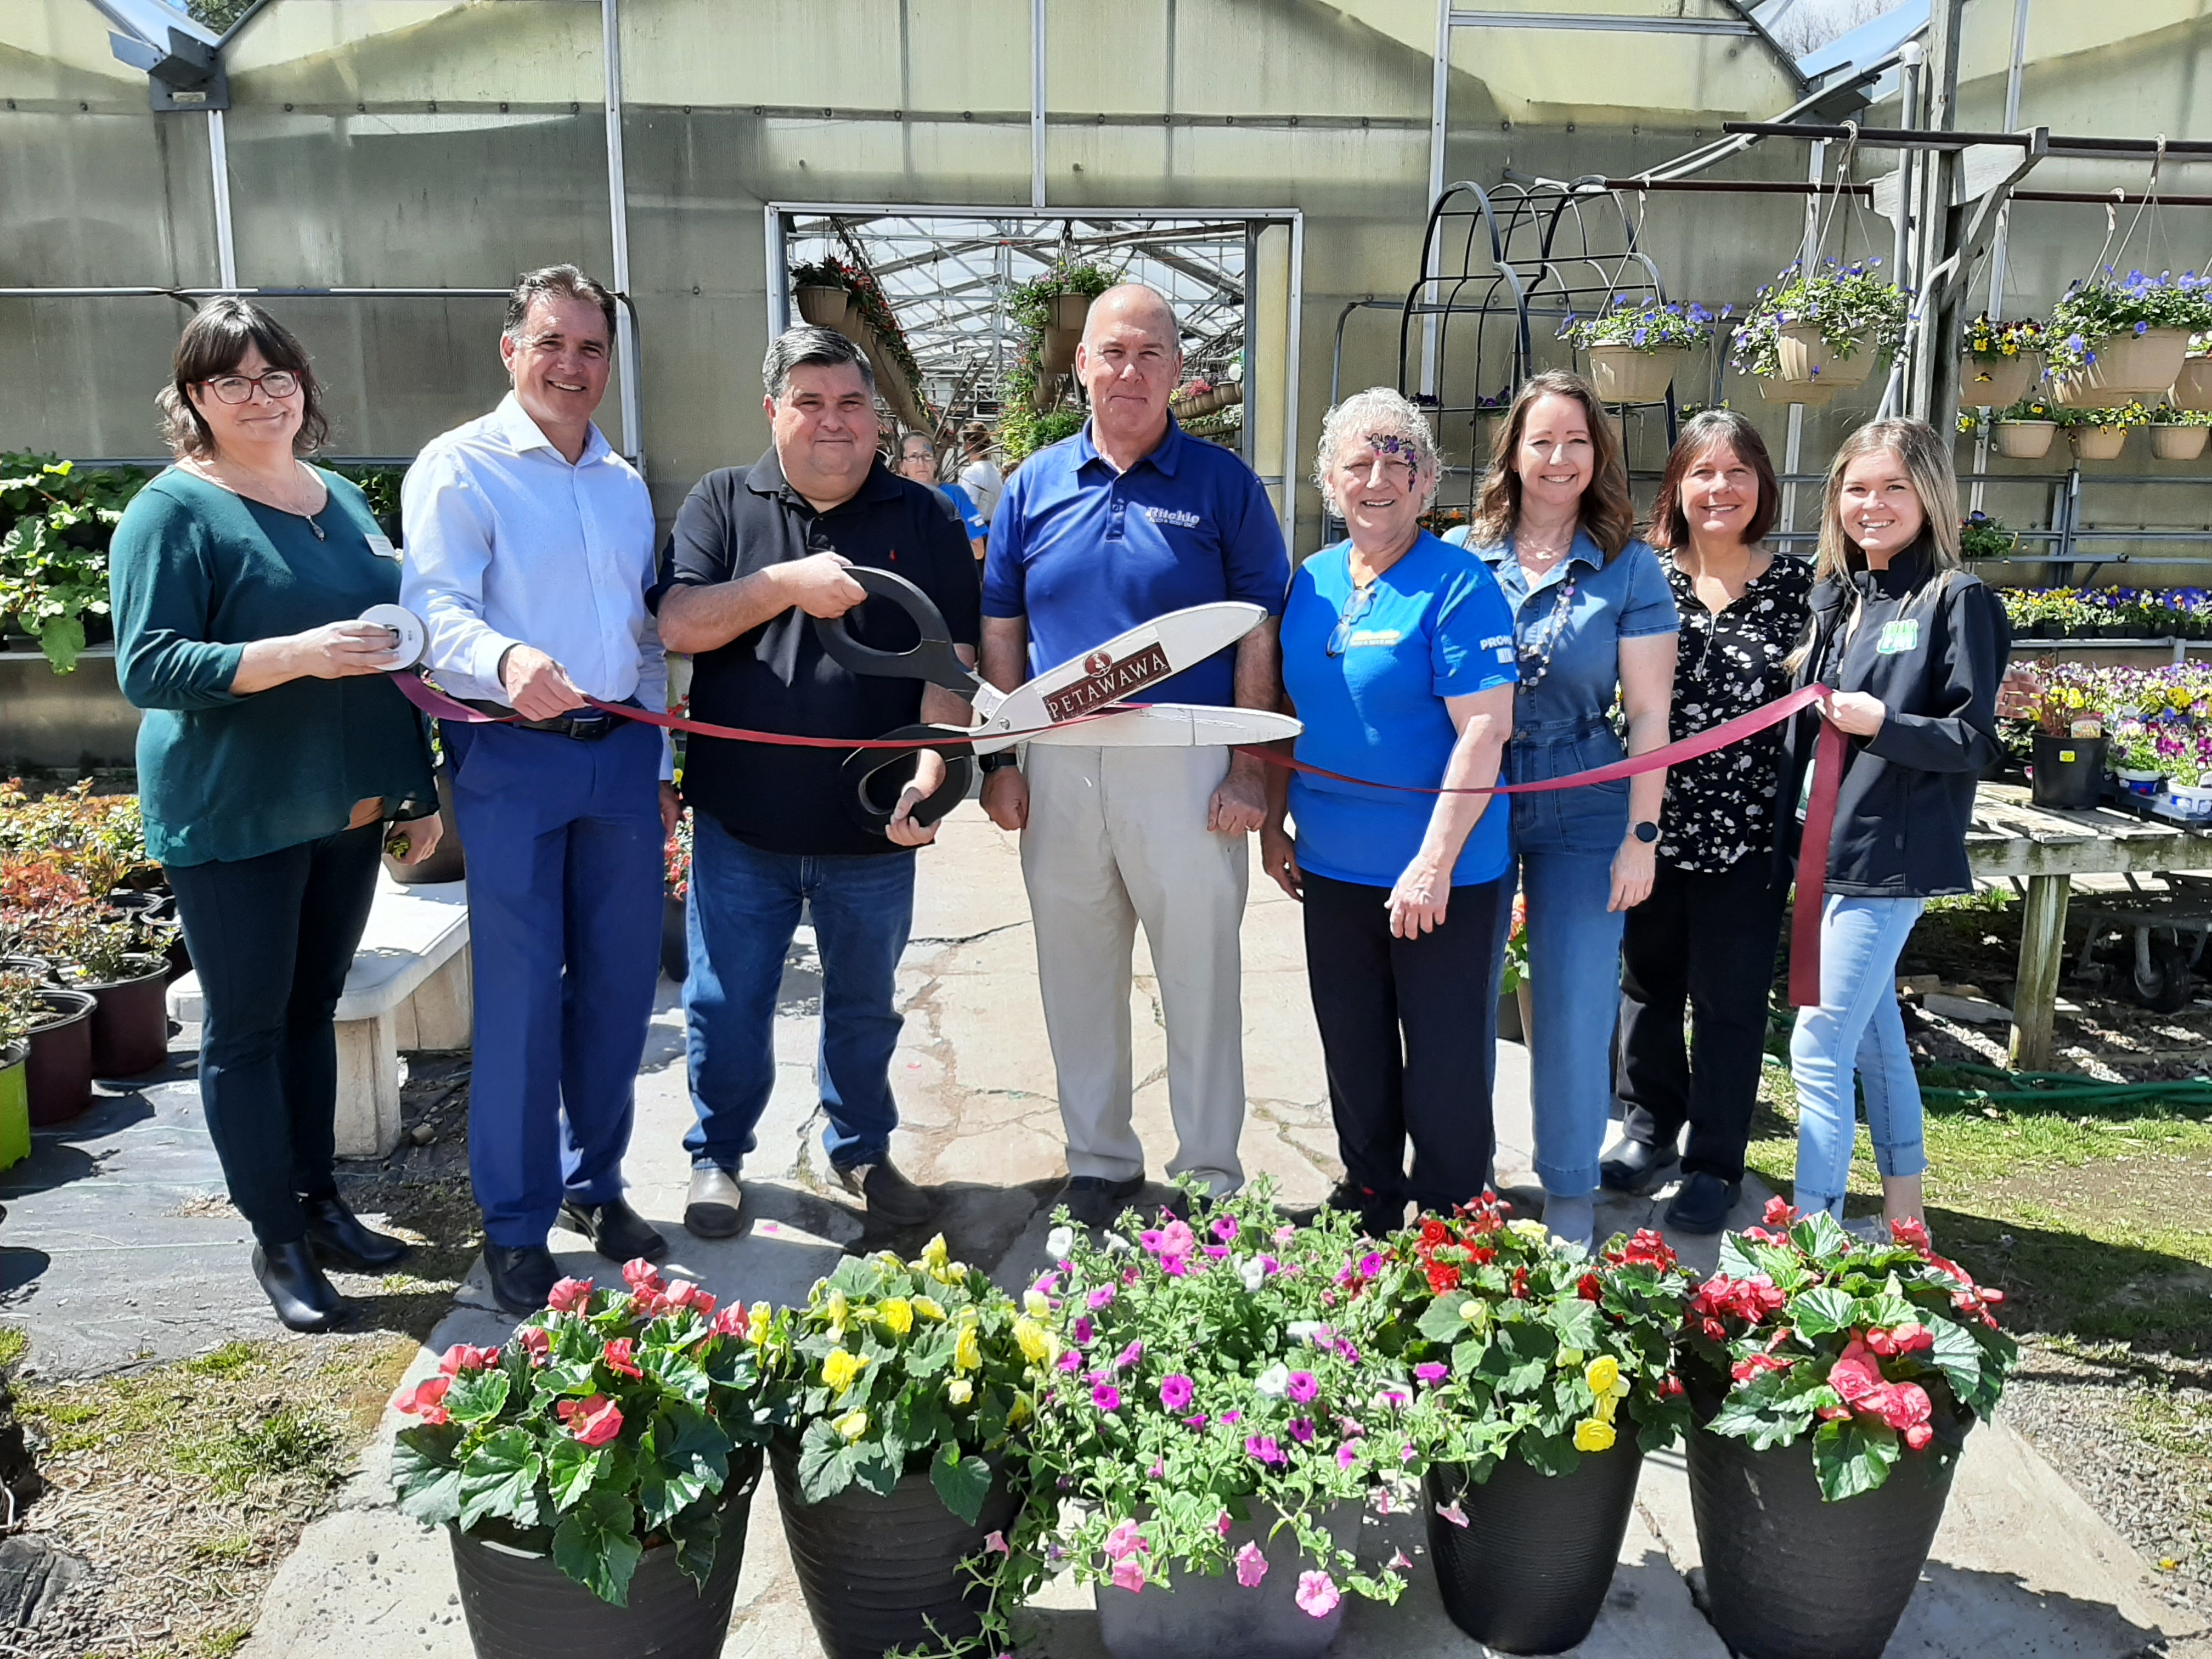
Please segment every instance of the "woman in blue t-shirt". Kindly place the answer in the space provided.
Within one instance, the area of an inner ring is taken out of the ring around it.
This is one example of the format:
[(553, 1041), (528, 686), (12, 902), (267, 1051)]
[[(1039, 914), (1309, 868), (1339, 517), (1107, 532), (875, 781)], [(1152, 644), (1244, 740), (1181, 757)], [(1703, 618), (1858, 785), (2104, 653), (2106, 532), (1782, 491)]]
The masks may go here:
[(1261, 850), (1267, 872), (1303, 906), (1309, 973), (1346, 1176), (1329, 1200), (1376, 1236), (1402, 1224), (1407, 1202), (1447, 1213), (1491, 1184), (1497, 922), (1509, 897), (1508, 813), (1483, 793), (1434, 793), (1494, 785), (1511, 725), (1516, 668), (1511, 611), (1480, 562), (1423, 531), (1418, 521), (1437, 487), (1438, 454), (1424, 416), (1398, 392), (1379, 388), (1356, 394), (1328, 412), (1320, 443), (1316, 480), (1350, 538), (1309, 558), (1293, 578), (1280, 630), (1286, 707), (1304, 723), (1296, 758), (1341, 778), (1273, 771)]

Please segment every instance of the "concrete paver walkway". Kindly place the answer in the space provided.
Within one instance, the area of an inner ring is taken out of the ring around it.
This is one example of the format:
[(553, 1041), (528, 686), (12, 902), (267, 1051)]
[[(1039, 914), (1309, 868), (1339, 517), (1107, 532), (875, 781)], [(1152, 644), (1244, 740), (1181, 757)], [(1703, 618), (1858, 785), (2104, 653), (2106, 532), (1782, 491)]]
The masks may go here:
[[(893, 1147), (901, 1166), (943, 1196), (942, 1225), (962, 1255), (1013, 1286), (1040, 1270), (1050, 1206), (1065, 1171), (1016, 848), (969, 805), (956, 813), (923, 862), (914, 942), (900, 972), (908, 1030), (893, 1066), (905, 1124)], [(2002, 1421), (1970, 1441), (1934, 1559), (1890, 1653), (1899, 1659), (1979, 1659), (1990, 1654), (2125, 1659), (2200, 1627), (2154, 1601), (2133, 1553)], [(665, 994), (641, 1078), (629, 1172), (634, 1202), (671, 1236), (673, 1271), (696, 1275), (721, 1298), (797, 1300), (848, 1244), (879, 1240), (823, 1187), (812, 1074), (819, 985), (810, 939), (803, 934), (787, 967), (777, 1030), (778, 1087), (746, 1172), (748, 1231), (718, 1244), (692, 1240), (679, 1226), (688, 1165), (678, 1142), (689, 1121), (679, 1011)], [(417, 1653), (448, 1659), (469, 1655), (444, 1540), (397, 1515), (387, 1483), (390, 1419), (336, 1512), (311, 1527), (272, 1584), (245, 1653), (269, 1659), (343, 1659)], [(1338, 1171), (1295, 905), (1257, 881), (1245, 929), (1245, 1036), (1251, 1108), (1242, 1145), (1249, 1172), (1273, 1176), (1286, 1203), (1318, 1201)], [(1609, 1603), (1581, 1659), (1725, 1659), (1685, 1583), (1698, 1553), (1679, 1455), (1649, 1461)], [(785, 1554), (771, 1488), (757, 1498), (726, 1659), (819, 1659)], [(1445, 1619), (1422, 1553), (1418, 1516), (1375, 1523), (1418, 1562), (1411, 1590), (1395, 1610), (1353, 1602), (1335, 1653), (1347, 1659), (1479, 1653)], [(1150, 1155), (1163, 1163), (1172, 1147), (1155, 989), (1141, 953), (1133, 992), (1139, 1129)], [(1500, 1185), (1528, 1182), (1528, 1079), (1523, 1050), (1501, 1044), (1498, 1100)], [(1068, 1659), (1100, 1656), (1088, 1591), (1060, 1582), (1040, 1601), (1043, 1636), (1024, 1651)], [(507, 1330), (476, 1277), (421, 1360), (453, 1341), (495, 1342)], [(1608, 1202), (1599, 1231), (1655, 1224), (1656, 1200)], [(571, 1236), (557, 1235), (565, 1272), (611, 1273)], [(1715, 1245), (1680, 1240), (1694, 1265), (1710, 1267)], [(929, 1230), (879, 1241), (910, 1250)], [(1748, 1194), (1740, 1221), (1753, 1219), (1764, 1194)]]

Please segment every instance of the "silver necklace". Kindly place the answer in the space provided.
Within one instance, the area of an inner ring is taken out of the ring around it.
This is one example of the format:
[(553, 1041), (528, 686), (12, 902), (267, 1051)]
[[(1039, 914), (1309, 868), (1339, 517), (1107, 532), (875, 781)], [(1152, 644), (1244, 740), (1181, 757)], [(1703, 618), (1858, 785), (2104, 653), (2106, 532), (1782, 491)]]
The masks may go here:
[(318, 541), (327, 540), (326, 532), (318, 521), (318, 514), (328, 507), (327, 492), (324, 507), (312, 513), (290, 507), (270, 500), (266, 496), (245, 490), (222, 478), (211, 464), (203, 461), (190, 469), (221, 487), (245, 499), (255, 501), (275, 510), (302, 518)]

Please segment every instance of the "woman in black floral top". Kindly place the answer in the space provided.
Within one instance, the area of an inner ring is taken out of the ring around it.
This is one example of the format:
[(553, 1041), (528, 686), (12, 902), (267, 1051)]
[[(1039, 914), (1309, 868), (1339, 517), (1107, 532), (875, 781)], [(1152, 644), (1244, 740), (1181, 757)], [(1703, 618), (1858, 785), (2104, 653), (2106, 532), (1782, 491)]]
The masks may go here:
[[(1758, 1087), (1785, 888), (1775, 881), (1771, 860), (1783, 733), (1781, 726), (1668, 771), (1655, 884), (1650, 899), (1626, 913), (1615, 1090), (1626, 1109), (1622, 1138), (1601, 1162), (1601, 1180), (1614, 1189), (1649, 1194), (1680, 1173), (1681, 1183), (1665, 1216), (1668, 1225), (1692, 1234), (1719, 1231), (1740, 1198), (1745, 1149)], [(1689, 422), (1669, 457), (1648, 537), (1662, 557), (1682, 623), (1672, 708), (1672, 739), (1686, 738), (1787, 694), (1791, 678), (1784, 659), (1804, 634), (1812, 575), (1806, 562), (1771, 553), (1759, 544), (1778, 513), (1779, 491), (1764, 442), (1742, 415), (1716, 410)], [(1686, 1002), (1692, 1031), (1686, 1050), (1683, 1034)], [(1686, 1122), (1687, 1147), (1676, 1151)]]

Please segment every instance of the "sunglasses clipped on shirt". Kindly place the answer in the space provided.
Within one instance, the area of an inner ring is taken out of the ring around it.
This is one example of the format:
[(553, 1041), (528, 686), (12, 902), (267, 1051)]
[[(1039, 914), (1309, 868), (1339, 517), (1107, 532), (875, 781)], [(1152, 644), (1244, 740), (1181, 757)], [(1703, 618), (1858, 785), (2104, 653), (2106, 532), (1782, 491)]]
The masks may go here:
[(1354, 629), (1372, 607), (1376, 590), (1376, 583), (1371, 581), (1363, 587), (1357, 587), (1346, 602), (1325, 647), (1326, 656), (1332, 659), (1342, 657), (1349, 646)]

